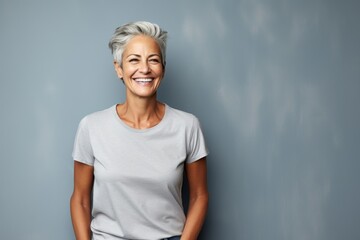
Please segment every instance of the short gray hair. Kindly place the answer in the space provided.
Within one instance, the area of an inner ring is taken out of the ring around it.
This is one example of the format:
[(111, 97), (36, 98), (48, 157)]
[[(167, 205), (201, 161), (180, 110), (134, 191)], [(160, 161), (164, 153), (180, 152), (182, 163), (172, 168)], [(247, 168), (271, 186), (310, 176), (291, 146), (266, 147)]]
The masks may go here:
[(166, 51), (167, 35), (167, 31), (163, 30), (156, 24), (148, 22), (142, 21), (138, 21), (136, 22), (131, 22), (123, 25), (117, 28), (111, 38), (108, 45), (112, 52), (114, 60), (121, 65), (123, 52), (128, 42), (134, 37), (138, 35), (143, 35), (151, 37), (157, 42), (161, 52), (162, 64), (164, 68), (166, 64)]

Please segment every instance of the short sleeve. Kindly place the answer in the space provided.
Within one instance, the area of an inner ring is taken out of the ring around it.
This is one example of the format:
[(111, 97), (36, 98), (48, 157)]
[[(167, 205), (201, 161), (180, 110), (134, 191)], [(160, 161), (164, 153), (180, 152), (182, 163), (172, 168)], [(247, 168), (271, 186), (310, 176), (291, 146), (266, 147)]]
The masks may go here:
[(80, 121), (75, 138), (73, 151), (72, 156), (74, 160), (83, 163), (93, 166), (94, 164), (94, 157), (93, 150), (91, 144), (89, 130), (88, 122), (86, 117), (85, 117)]
[(207, 149), (203, 133), (200, 124), (199, 120), (195, 117), (194, 116), (191, 131), (189, 135), (190, 139), (188, 139), (188, 146), (186, 163), (191, 163), (201, 159), (202, 158), (208, 155), (208, 149)]

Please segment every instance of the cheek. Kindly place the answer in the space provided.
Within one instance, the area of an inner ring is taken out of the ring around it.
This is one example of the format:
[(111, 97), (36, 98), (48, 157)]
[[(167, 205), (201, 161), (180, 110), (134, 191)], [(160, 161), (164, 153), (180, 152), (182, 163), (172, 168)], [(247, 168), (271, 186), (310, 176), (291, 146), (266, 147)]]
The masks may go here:
[(136, 72), (136, 68), (129, 66), (131, 67), (127, 66), (125, 67), (123, 67), (122, 74), (124, 77), (130, 77)]
[(162, 67), (157, 69), (156, 70), (157, 75), (161, 77), (162, 79), (164, 76), (164, 70)]

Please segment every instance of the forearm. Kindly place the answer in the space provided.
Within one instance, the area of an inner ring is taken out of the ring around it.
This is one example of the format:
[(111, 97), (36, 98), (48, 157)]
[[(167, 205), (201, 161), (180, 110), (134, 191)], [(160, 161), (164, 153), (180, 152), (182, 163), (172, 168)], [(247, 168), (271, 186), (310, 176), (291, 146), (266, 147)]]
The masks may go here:
[(195, 198), (190, 198), (189, 206), (187, 214), (187, 217), (182, 235), (181, 240), (196, 240), (200, 232), (205, 219), (208, 203), (208, 195), (207, 193), (202, 195), (194, 197)]
[(90, 203), (86, 203), (79, 201), (76, 197), (72, 196), (70, 204), (71, 208), (71, 214), (72, 222), (76, 239), (77, 240), (90, 240), (91, 238), (90, 221), (91, 223), (91, 210)]

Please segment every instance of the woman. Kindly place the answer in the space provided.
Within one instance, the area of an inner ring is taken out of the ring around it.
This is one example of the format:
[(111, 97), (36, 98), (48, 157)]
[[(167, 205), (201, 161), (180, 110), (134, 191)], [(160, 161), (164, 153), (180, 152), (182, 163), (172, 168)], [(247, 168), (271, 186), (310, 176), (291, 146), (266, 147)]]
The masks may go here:
[[(206, 167), (205, 158), (208, 153), (198, 120), (192, 115), (173, 108), (157, 100), (156, 93), (165, 73), (167, 32), (161, 29), (158, 25), (147, 22), (133, 22), (117, 28), (109, 43), (113, 54), (115, 71), (126, 87), (126, 99), (124, 103), (115, 105), (107, 109), (88, 115), (81, 120), (76, 136), (73, 153), (74, 163), (74, 191), (71, 198), (71, 214), (76, 240), (125, 239), (141, 239), (145, 240), (166, 239), (196, 240), (205, 218), (208, 201), (208, 195), (206, 183)], [(189, 187), (189, 206), (186, 218), (183, 211), (181, 193), (184, 166), (186, 171)]]

